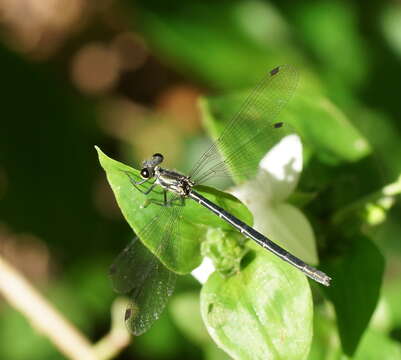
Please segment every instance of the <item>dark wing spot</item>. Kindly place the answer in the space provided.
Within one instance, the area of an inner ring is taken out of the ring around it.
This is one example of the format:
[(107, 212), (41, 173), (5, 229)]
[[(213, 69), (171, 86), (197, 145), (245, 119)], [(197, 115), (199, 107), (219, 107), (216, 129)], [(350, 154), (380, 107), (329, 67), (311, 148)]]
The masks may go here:
[(278, 122), (273, 125), (275, 129), (276, 128), (281, 128), (283, 126), (283, 122)]
[(280, 67), (277, 67), (275, 68), (270, 71), (270, 75), (272, 76), (276, 75), (279, 71)]
[(132, 313), (131, 308), (127, 308), (125, 313), (124, 320), (126, 321), (130, 318)]

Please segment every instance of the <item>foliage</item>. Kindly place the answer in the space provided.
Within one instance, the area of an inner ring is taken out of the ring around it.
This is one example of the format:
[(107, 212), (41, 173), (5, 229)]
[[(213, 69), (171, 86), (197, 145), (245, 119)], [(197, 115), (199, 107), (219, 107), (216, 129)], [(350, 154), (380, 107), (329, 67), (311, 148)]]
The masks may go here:
[[(202, 287), (189, 275), (181, 276), (166, 312), (145, 335), (137, 338), (121, 357), (219, 359), (271, 358), (280, 359), (400, 358), (401, 290), (399, 279), (401, 270), (400, 221), (401, 123), (399, 114), (401, 5), (383, 2), (276, 2), (236, 0), (174, 2), (121, 0), (85, 16), (71, 26), (69, 35), (60, 41), (57, 52), (44, 60), (47, 42), (56, 41), (61, 27), (45, 36), (31, 28), (31, 37), (42, 52), (16, 46), (14, 37), (5, 31), (0, 49), (2, 116), (0, 130), (0, 243), (2, 254), (9, 257), (63, 314), (94, 340), (109, 329), (109, 309), (114, 295), (107, 277), (107, 267), (147, 220), (136, 215), (145, 198), (134, 190), (122, 168), (136, 174), (136, 170), (122, 163), (139, 164), (145, 152), (171, 154), (171, 168), (186, 170), (235, 112), (248, 91), (267, 70), (284, 63), (296, 66), (301, 80), (294, 96), (277, 120), (293, 126), (303, 139), (305, 161), (299, 181), (284, 200), (301, 214), (314, 234), (307, 237), (310, 260), (319, 258), (319, 267), (332, 276), (332, 286), (326, 290), (305, 280), (304, 276), (264, 251), (237, 242), (237, 237), (218, 219), (194, 206), (187, 209), (192, 224), (184, 224), (188, 241), (178, 265), (173, 263), (174, 253), (161, 260), (168, 268), (185, 275), (197, 266), (206, 252), (214, 256), (218, 269)], [(133, 70), (123, 69), (109, 90), (89, 95), (81, 91), (70, 72), (76, 55), (87, 44), (101, 43), (113, 50), (112, 39), (127, 29), (144, 43), (149, 55), (141, 66)], [(37, 334), (20, 314), (6, 305), (0, 308), (0, 359), (56, 359), (62, 357), (52, 343)], [(250, 223), (252, 217), (245, 205), (226, 193), (205, 188), (203, 193)], [(171, 98), (178, 109), (194, 94), (201, 93), (202, 129), (193, 117), (164, 111)], [(117, 206), (92, 148), (97, 143), (110, 157), (98, 152), (117, 200)], [(295, 219), (290, 212), (279, 211), (286, 226)], [(191, 239), (191, 231), (198, 238), (207, 238), (207, 247)], [(156, 243), (149, 238), (145, 245), (153, 251)], [(181, 98), (177, 88), (187, 91)]]

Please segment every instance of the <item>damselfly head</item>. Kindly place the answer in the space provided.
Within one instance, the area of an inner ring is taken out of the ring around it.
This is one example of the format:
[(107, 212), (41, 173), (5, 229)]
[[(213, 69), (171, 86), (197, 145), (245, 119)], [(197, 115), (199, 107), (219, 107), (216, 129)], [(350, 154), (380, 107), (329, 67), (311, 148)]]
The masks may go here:
[(140, 173), (140, 174), (142, 178), (146, 179), (150, 178), (154, 176), (154, 168), (162, 162), (164, 158), (162, 154), (158, 153), (157, 153), (153, 155), (151, 159), (145, 160), (142, 163), (142, 169)]

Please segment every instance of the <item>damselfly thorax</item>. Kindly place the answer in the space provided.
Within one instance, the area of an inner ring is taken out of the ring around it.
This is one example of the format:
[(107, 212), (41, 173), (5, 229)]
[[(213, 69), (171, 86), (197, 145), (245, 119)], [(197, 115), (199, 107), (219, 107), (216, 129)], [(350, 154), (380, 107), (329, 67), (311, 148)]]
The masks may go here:
[(176, 171), (165, 169), (157, 165), (154, 169), (154, 173), (157, 180), (155, 182), (166, 190), (170, 191), (180, 196), (187, 197), (192, 188), (195, 184), (189, 177), (182, 174)]

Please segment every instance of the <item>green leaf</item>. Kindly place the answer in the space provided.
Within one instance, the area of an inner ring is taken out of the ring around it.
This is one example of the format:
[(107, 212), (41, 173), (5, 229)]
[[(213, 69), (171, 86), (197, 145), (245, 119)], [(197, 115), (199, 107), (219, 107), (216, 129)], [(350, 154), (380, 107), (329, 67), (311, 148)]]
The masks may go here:
[[(313, 343), (307, 360), (331, 360), (348, 358), (342, 351), (336, 328), (335, 322), (329, 314), (318, 309), (315, 313), (314, 320), (314, 334)], [(384, 334), (372, 328), (368, 328), (366, 331), (356, 352), (352, 359), (359, 360), (374, 360), (379, 359), (396, 360), (401, 358), (401, 345), (394, 341)]]
[[(181, 274), (188, 273), (199, 265), (201, 261), (200, 244), (204, 237), (209, 226), (232, 231), (232, 227), (214, 214), (188, 198), (186, 204), (182, 209), (182, 219), (180, 229), (180, 237), (173, 240), (180, 243), (175, 246), (169, 246), (164, 251), (159, 253), (160, 245), (158, 240), (160, 239), (155, 232), (140, 233), (143, 244), (169, 269)], [(134, 188), (127, 173), (139, 180), (139, 171), (112, 159), (107, 156), (97, 147), (100, 162), (107, 175), (107, 178), (114, 193), (118, 204), (125, 218), (135, 233), (139, 232), (166, 208), (153, 204), (143, 208), (149, 201), (149, 196), (158, 196), (153, 194), (148, 196)], [(247, 223), (252, 224), (252, 216), (248, 210), (241, 202), (231, 195), (200, 185), (196, 190), (211, 201), (224, 208)], [(159, 225), (158, 233), (162, 232), (170, 219), (166, 217), (165, 221)]]
[(340, 360), (342, 355), (342, 351), (335, 324), (332, 318), (332, 312), (328, 312), (329, 304), (327, 303), (323, 303), (315, 307), (314, 318), (314, 334), (311, 348), (308, 356), (308, 360)]
[[(401, 328), (401, 298), (400, 283), (398, 277), (393, 277), (395, 278), (385, 284), (386, 285), (383, 289), (382, 293), (386, 304), (388, 309), (389, 317), (391, 322), (390, 326), (394, 328)], [(399, 235), (399, 230), (396, 234)]]
[(371, 151), (370, 145), (367, 141), (342, 111), (333, 103), (316, 87), (305, 76), (294, 97), (278, 118), (277, 121), (289, 122), (297, 131), (305, 142), (304, 145), (312, 147), (312, 149), (322, 161), (334, 163), (343, 162), (354, 162), (368, 155)]
[[(352, 2), (332, 1), (325, 2), (297, 2), (298, 7), (294, 7), (296, 33), (300, 36), (319, 63), (321, 69), (321, 73), (326, 72), (325, 77), (333, 84), (345, 83), (347, 85), (358, 85), (365, 80), (368, 70), (369, 58), (366, 54), (365, 40), (362, 35), (359, 26), (359, 15), (356, 13), (356, 9)], [(336, 98), (343, 94), (335, 94)], [(318, 30), (320, 36), (316, 36)]]
[[(164, 5), (158, 1), (146, 1), (141, 4), (137, 25), (144, 36), (155, 52), (161, 55), (163, 59), (170, 62), (177, 70), (200, 78), (210, 86), (218, 88), (230, 88), (252, 84), (263, 73), (279, 64), (287, 63), (289, 59), (301, 58), (295, 47), (291, 45), (289, 26), (275, 9), (264, 2), (256, 1), (252, 2), (224, 0), (213, 3), (213, 11), (210, 11), (210, 4), (201, 0), (188, 2), (174, 1)], [(127, 1), (127, 6), (130, 6), (131, 1)]]
[(360, 348), (358, 350), (355, 356), (355, 360), (373, 360), (380, 359), (393, 360), (397, 360), (401, 359), (401, 348), (400, 344), (392, 340), (381, 332), (372, 329), (368, 329), (361, 342)]
[(234, 276), (226, 278), (216, 272), (211, 275), (201, 291), (201, 310), (204, 321), (210, 334), (217, 344), (234, 359), (304, 359), (308, 353), (312, 338), (312, 319), (313, 313), (311, 293), (306, 277), (300, 272), (278, 258), (255, 245), (250, 245), (256, 250), (249, 253), (243, 260), (243, 268)]
[(339, 333), (344, 353), (351, 356), (356, 350), (360, 340), (369, 323), (378, 301), (384, 268), (384, 258), (372, 241), (363, 235), (356, 235), (351, 240), (345, 256), (340, 257), (322, 265), (322, 269), (328, 273), (333, 279), (331, 286), (324, 289), (327, 295), (334, 305), (336, 314)]
[[(186, 337), (199, 346), (201, 346), (204, 353), (204, 358), (208, 360), (229, 360), (228, 356), (221, 350), (215, 344), (210, 337), (202, 320), (200, 312), (200, 306), (199, 291), (193, 291), (191, 292), (185, 292), (174, 296), (169, 305), (169, 311), (176, 325)], [(191, 322), (187, 320), (191, 318)]]
[(255, 223), (257, 218), (259, 223), (260, 221), (259, 230), (266, 234), (292, 253), (310, 264), (318, 264), (318, 257), (316, 249), (316, 242), (313, 230), (308, 220), (302, 212), (297, 208), (289, 204), (281, 203), (265, 209), (267, 210), (262, 213), (266, 216), (263, 224), (259, 215), (255, 216)]
[[(349, 112), (353, 122), (369, 141), (372, 147), (375, 151), (374, 162), (377, 171), (384, 174), (386, 180), (398, 177), (401, 172), (401, 163), (399, 160), (401, 157), (401, 138), (397, 123), (394, 119), (382, 112), (368, 108), (362, 104), (353, 108)], [(377, 90), (381, 97), (375, 94), (378, 102), (384, 101), (388, 95)], [(387, 78), (383, 77), (382, 81), (386, 84)], [(392, 77), (391, 73), (387, 76)]]
[(381, 29), (383, 34), (389, 45), (396, 54), (401, 58), (401, 7), (399, 3), (390, 3), (385, 5), (381, 15)]
[(174, 325), (170, 317), (168, 312), (164, 312), (151, 328), (147, 332), (140, 336), (135, 338), (135, 346), (131, 346), (131, 356), (128, 358), (161, 359), (174, 359), (179, 358), (180, 351), (182, 351), (182, 344), (187, 342), (185, 340)]
[[(212, 342), (202, 321), (200, 312), (199, 295), (199, 291), (192, 291), (179, 294), (174, 296), (169, 305), (169, 311), (179, 329), (189, 338), (195, 343), (202, 345)], [(188, 322), (189, 317), (192, 321)]]

